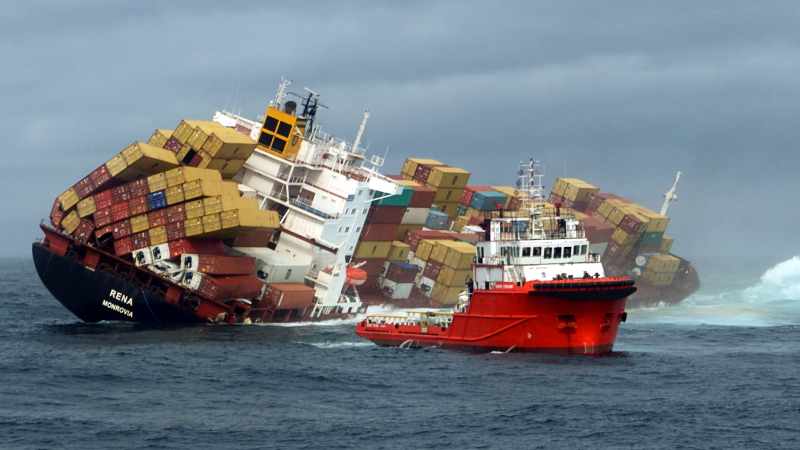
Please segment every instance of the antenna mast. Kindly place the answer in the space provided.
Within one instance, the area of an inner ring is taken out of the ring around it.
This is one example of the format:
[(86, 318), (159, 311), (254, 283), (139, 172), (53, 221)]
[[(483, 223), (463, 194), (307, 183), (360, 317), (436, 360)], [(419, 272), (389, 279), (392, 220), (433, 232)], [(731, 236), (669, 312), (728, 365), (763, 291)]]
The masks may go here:
[(279, 107), (283, 104), (287, 93), (287, 88), (291, 85), (292, 81), (281, 76), (281, 80), (278, 86), (275, 97), (271, 102), (271, 106)]
[(664, 201), (660, 210), (660, 214), (667, 217), (668, 210), (672, 202), (676, 201), (678, 197), (676, 192), (678, 183), (681, 175), (681, 170), (676, 173), (675, 179), (671, 187), (664, 195)]
[(544, 189), (543, 184), (544, 170), (541, 162), (532, 158), (527, 161), (520, 162), (518, 173), (517, 188), (521, 193), (523, 200), (522, 205), (523, 209), (531, 210), (538, 204), (544, 203)]
[(358, 153), (359, 146), (361, 142), (364, 132), (365, 132), (366, 124), (370, 115), (368, 110), (365, 110), (361, 121), (354, 141), (352, 145), (352, 153)]

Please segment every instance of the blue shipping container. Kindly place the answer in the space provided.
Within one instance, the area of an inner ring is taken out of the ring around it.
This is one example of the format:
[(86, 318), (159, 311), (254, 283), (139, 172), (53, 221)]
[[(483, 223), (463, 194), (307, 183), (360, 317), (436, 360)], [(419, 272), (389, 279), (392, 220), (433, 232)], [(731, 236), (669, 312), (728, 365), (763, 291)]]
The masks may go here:
[(483, 211), (492, 211), (501, 209), (506, 201), (506, 195), (499, 192), (491, 191), (484, 192), (475, 192), (473, 195), (470, 206), (475, 209)]
[(166, 207), (166, 199), (165, 195), (163, 191), (157, 191), (159, 192), (150, 193), (147, 198), (148, 204), (148, 209), (151, 210), (158, 209)]
[(430, 229), (443, 230), (449, 229), (449, 218), (447, 214), (439, 210), (431, 209), (426, 221), (425, 226)]

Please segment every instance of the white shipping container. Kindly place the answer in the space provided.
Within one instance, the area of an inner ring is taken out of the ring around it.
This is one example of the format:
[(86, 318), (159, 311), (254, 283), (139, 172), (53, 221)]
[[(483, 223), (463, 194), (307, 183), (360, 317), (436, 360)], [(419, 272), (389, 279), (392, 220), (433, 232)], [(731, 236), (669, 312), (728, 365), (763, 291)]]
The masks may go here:
[(436, 283), (433, 279), (426, 277), (421, 277), (417, 284), (419, 288), (423, 293), (426, 297), (430, 298), (432, 294), (433, 289)]
[(140, 267), (149, 265), (153, 263), (153, 259), (151, 251), (149, 247), (144, 247), (146, 248), (137, 249), (132, 252), (132, 256), (136, 266)]
[(390, 296), (391, 299), (406, 299), (410, 298), (412, 290), (414, 286), (413, 283), (401, 283), (403, 284), (398, 284), (394, 287)]
[(406, 209), (403, 217), (400, 224), (407, 225), (424, 225), (428, 216), (430, 212), (430, 208), (423, 208), (411, 207)]

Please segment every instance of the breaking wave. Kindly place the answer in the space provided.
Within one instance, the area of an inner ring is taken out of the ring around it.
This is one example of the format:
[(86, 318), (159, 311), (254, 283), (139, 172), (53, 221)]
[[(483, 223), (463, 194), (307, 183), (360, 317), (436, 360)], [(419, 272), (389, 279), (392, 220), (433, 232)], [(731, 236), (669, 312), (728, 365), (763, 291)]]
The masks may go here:
[(764, 272), (757, 283), (746, 288), (711, 294), (699, 292), (677, 306), (642, 309), (631, 311), (631, 319), (635, 322), (649, 322), (743, 326), (772, 326), (800, 324), (800, 256), (795, 256), (787, 260), (777, 264)]

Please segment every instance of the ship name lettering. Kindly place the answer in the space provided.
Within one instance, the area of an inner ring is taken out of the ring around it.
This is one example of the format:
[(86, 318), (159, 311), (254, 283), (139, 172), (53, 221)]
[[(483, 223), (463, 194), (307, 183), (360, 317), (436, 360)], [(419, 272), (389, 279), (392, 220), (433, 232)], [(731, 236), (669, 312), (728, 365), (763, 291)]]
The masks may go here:
[(129, 318), (133, 319), (133, 312), (116, 304), (110, 302), (104, 299), (102, 302), (103, 306), (113, 311), (123, 315)]
[(111, 288), (110, 292), (109, 297), (129, 306), (133, 306), (133, 302), (132, 298), (117, 291)]

